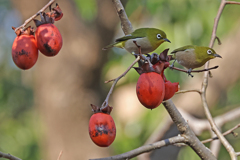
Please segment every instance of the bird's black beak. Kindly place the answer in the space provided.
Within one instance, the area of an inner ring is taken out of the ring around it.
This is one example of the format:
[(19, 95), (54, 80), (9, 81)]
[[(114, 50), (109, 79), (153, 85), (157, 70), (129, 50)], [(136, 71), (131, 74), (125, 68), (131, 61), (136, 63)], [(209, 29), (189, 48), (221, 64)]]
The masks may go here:
[(213, 55), (216, 57), (222, 58), (220, 55), (216, 54)]
[(168, 42), (171, 43), (170, 40), (169, 40), (166, 38), (163, 39), (163, 40)]

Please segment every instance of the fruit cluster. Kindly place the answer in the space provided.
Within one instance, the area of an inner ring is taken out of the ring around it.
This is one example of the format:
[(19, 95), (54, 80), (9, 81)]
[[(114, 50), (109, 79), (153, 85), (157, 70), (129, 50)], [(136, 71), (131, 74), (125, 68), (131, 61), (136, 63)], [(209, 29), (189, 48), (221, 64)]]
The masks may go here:
[[(56, 4), (56, 7), (52, 8), (52, 10), (50, 6), (50, 12), (45, 13), (45, 12), (40, 13), (41, 21), (34, 19), (35, 24), (37, 28), (35, 32), (31, 26), (30, 26), (24, 30), (18, 29), (16, 32), (17, 37), (15, 39), (12, 46), (12, 57), (14, 62), (19, 68), (24, 70), (29, 69), (35, 64), (38, 58), (38, 50), (45, 55), (51, 57), (57, 55), (60, 50), (62, 46), (62, 37), (59, 31), (55, 25), (53, 24), (55, 20), (56, 21), (60, 20), (62, 18), (63, 14), (58, 4)], [(13, 28), (12, 26), (13, 30), (15, 30), (14, 26)]]
[(150, 65), (147, 61), (147, 63), (143, 63), (140, 67), (136, 67), (135, 69), (140, 75), (139, 79), (138, 80), (136, 88), (137, 96), (142, 105), (146, 107), (146, 108), (153, 109), (159, 106), (162, 102), (163, 101), (170, 99), (179, 89), (179, 83), (172, 83), (166, 79), (165, 74), (164, 76), (164, 71), (168, 66), (169, 68), (169, 62), (170, 58), (171, 57), (167, 56), (168, 49), (165, 49), (160, 55), (154, 54), (150, 58)]
[[(140, 75), (136, 86), (137, 96), (142, 105), (143, 105), (147, 108), (152, 109), (158, 107), (162, 102), (171, 98), (179, 89), (179, 83), (173, 83), (167, 80), (164, 74), (164, 70), (169, 67), (169, 63), (170, 57), (167, 55), (168, 49), (165, 49), (160, 55), (153, 53), (149, 58), (150, 64), (145, 62), (139, 63), (141, 67), (135, 67), (135, 69)], [(112, 107), (108, 106), (106, 108), (102, 109), (94, 105), (91, 105), (94, 112), (90, 119), (89, 124), (89, 133), (90, 137), (95, 144), (101, 147), (106, 147), (110, 145), (114, 141), (116, 134), (116, 129), (114, 121), (110, 114)]]

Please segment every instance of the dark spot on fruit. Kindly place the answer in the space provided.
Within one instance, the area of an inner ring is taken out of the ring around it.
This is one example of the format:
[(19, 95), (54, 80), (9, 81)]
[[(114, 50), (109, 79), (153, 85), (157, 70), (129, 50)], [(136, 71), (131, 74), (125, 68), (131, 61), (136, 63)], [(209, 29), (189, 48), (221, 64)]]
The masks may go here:
[(29, 55), (30, 53), (25, 51), (23, 48), (21, 51), (17, 52), (16, 51), (13, 57), (14, 61), (18, 61), (18, 56), (26, 55), (24, 56), (29, 57)]
[(96, 131), (95, 136), (101, 136), (103, 134), (108, 134), (109, 133), (109, 129), (107, 125), (100, 125), (95, 127)]
[(29, 52), (26, 52), (23, 48), (21, 51), (17, 53), (17, 54), (21, 56), (21, 55), (25, 55), (28, 56), (29, 54)]
[(43, 45), (49, 53), (53, 52), (54, 51), (51, 47), (51, 46), (48, 45), (48, 43), (46, 43)]

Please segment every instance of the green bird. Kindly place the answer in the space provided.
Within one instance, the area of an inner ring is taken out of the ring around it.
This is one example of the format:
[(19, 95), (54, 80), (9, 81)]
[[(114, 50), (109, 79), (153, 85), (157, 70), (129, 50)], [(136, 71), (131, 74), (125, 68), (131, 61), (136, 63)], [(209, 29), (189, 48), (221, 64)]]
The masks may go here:
[[(103, 48), (103, 50), (105, 50), (114, 47), (123, 48), (127, 50), (129, 52), (134, 54), (138, 54), (139, 50), (137, 46), (135, 45), (137, 44), (137, 45), (141, 47), (141, 53), (143, 54), (147, 54), (153, 51), (158, 48), (159, 45), (166, 41), (171, 43), (166, 37), (166, 33), (161, 30), (154, 28), (140, 28), (129, 34), (125, 36), (115, 40), (115, 43), (109, 45)], [(134, 41), (137, 43), (135, 44)]]
[(191, 74), (190, 74), (193, 69), (196, 68), (203, 66), (206, 62), (217, 57), (222, 58), (222, 57), (215, 52), (212, 48), (202, 46), (190, 45), (186, 45), (188, 46), (181, 47), (172, 51), (171, 54), (173, 54), (172, 58), (171, 56), (171, 60), (175, 60), (174, 61), (171, 66), (172, 68), (174, 65), (175, 61), (176, 61), (181, 65), (187, 68), (188, 70), (188, 74), (192, 76)]

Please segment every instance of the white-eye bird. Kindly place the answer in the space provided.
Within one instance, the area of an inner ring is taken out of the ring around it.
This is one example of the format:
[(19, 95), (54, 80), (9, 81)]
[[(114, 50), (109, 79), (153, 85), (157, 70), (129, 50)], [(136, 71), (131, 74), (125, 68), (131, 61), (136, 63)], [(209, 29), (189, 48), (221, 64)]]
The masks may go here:
[(188, 70), (188, 74), (191, 75), (190, 72), (191, 74), (192, 69), (200, 67), (204, 65), (209, 60), (217, 57), (222, 58), (222, 57), (215, 52), (212, 48), (202, 46), (190, 45), (186, 45), (188, 46), (181, 47), (172, 51), (171, 54), (173, 54), (171, 60), (175, 60), (174, 61), (171, 66), (172, 67), (174, 66), (174, 62), (176, 61), (181, 65), (187, 68)]
[[(166, 41), (169, 42), (170, 42), (167, 38), (165, 32), (164, 32), (161, 30), (154, 28), (140, 28), (138, 29), (137, 29), (133, 32), (132, 33), (120, 38), (116, 39), (115, 42), (115, 43), (109, 45), (103, 48), (103, 50), (105, 50), (114, 47), (123, 48), (127, 50), (129, 52), (134, 54), (138, 54), (139, 52), (139, 50), (136, 44), (139, 46), (141, 47), (141, 50), (142, 54), (147, 54), (153, 51), (158, 48), (159, 45)], [(136, 43), (135, 45), (134, 40)]]

